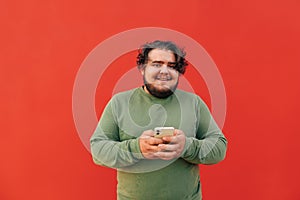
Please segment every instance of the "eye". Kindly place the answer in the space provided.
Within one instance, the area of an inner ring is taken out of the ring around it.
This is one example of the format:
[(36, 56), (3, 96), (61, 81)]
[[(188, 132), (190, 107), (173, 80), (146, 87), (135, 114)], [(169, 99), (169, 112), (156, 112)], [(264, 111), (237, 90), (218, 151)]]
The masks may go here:
[(152, 63), (151, 66), (156, 67), (158, 68), (162, 66), (162, 64), (158, 63)]
[(175, 69), (176, 68), (176, 64), (168, 64), (168, 67), (172, 69)]

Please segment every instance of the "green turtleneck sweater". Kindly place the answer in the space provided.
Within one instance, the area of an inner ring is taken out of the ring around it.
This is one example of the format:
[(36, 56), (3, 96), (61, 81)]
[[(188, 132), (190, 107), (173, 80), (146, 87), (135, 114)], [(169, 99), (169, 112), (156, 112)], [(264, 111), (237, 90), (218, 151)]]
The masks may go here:
[[(96, 164), (118, 169), (117, 179), (118, 178), (117, 194), (119, 200), (128, 199), (135, 199), (139, 200), (156, 199), (189, 200), (202, 198), (198, 164), (214, 164), (224, 159), (226, 151), (227, 143), (226, 139), (214, 121), (206, 105), (197, 95), (179, 90), (176, 90), (174, 94), (164, 99), (157, 98), (145, 92), (142, 87), (117, 94), (110, 100), (103, 113), (96, 129), (91, 139), (91, 153)], [(184, 150), (180, 158), (168, 161), (162, 160), (149, 160), (144, 158), (139, 148), (139, 136), (146, 130), (152, 129), (163, 126), (170, 126), (183, 131), (186, 136), (186, 142)]]

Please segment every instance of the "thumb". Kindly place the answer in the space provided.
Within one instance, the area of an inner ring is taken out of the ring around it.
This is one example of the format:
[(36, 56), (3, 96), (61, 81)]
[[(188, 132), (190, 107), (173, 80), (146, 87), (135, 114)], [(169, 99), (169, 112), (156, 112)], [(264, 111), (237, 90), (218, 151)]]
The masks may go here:
[(175, 129), (174, 132), (174, 136), (183, 134), (183, 132), (181, 130), (177, 129)]
[(143, 132), (141, 136), (141, 137), (145, 138), (154, 136), (154, 131), (152, 130), (147, 130)]

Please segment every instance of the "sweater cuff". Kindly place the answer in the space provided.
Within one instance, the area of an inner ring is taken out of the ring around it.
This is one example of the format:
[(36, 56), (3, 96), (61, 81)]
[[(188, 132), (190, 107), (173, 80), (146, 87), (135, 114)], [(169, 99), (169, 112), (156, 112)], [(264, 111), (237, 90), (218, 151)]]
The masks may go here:
[(133, 138), (130, 142), (130, 149), (132, 154), (134, 158), (139, 159), (144, 159), (144, 158), (141, 151), (140, 150), (138, 138), (134, 139)]
[(186, 140), (183, 152), (182, 151), (181, 157), (185, 158), (184, 157), (188, 154), (188, 151), (193, 141), (194, 140), (190, 137), (186, 137)]

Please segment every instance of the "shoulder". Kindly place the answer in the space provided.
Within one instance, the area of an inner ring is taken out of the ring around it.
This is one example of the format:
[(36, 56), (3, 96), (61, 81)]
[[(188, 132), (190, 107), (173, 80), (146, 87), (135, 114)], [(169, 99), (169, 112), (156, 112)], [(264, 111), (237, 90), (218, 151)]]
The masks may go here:
[(184, 98), (196, 100), (197, 99), (201, 99), (197, 94), (190, 92), (189, 92), (182, 90), (178, 89), (175, 91), (175, 95), (179, 97), (184, 97)]
[(112, 99), (120, 99), (129, 97), (139, 89), (140, 88), (135, 88), (133, 89), (124, 91), (117, 93), (113, 95)]
[(135, 95), (137, 92), (139, 88), (136, 88), (129, 90), (117, 93), (116, 95), (115, 93), (111, 99), (111, 102), (114, 104), (119, 104), (126, 101), (127, 100), (128, 100), (133, 96), (131, 95)]
[(190, 102), (194, 104), (200, 105), (204, 104), (205, 106), (205, 103), (203, 99), (198, 95), (194, 93), (185, 91), (183, 90), (177, 89), (175, 93), (178, 98), (182, 100)]

